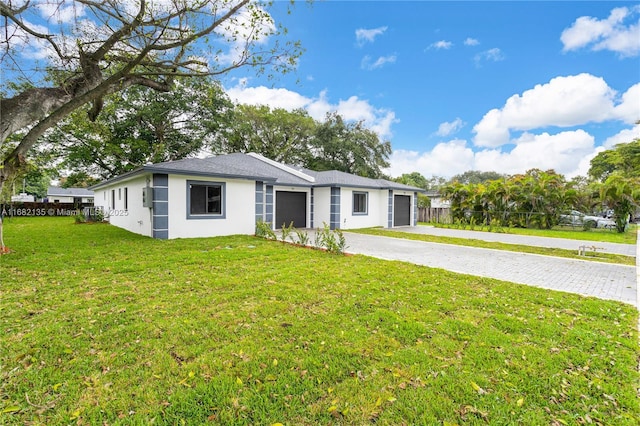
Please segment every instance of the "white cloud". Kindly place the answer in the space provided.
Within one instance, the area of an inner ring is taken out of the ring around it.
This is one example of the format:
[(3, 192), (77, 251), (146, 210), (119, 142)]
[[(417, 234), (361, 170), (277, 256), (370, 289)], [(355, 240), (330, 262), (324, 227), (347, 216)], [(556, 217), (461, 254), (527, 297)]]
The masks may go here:
[(464, 45), (469, 46), (475, 46), (480, 44), (479, 40), (472, 38), (468, 37), (470, 38), (465, 39), (464, 44)]
[(504, 60), (505, 56), (499, 48), (494, 48), (481, 52), (475, 55), (474, 60), (477, 66), (480, 66), (482, 62), (487, 62), (489, 61), (494, 62), (498, 62)]
[(368, 70), (372, 70), (380, 68), (386, 64), (391, 63), (395, 63), (396, 59), (397, 59), (395, 55), (383, 56), (379, 57), (379, 58), (372, 62), (372, 58), (367, 54), (361, 61), (361, 68)]
[(439, 143), (431, 151), (421, 153), (416, 151), (402, 150), (394, 150), (390, 157), (390, 167), (385, 171), (394, 178), (405, 173), (418, 172), (427, 177), (432, 176), (444, 176), (449, 177), (474, 168), (474, 153), (466, 144), (465, 140), (451, 140), (453, 141)]
[(637, 83), (626, 91), (622, 96), (620, 104), (615, 107), (613, 113), (614, 117), (619, 119), (628, 124), (632, 124), (640, 119), (640, 83)]
[[(618, 53), (622, 57), (636, 56), (640, 54), (640, 19), (634, 20), (636, 16), (640, 15), (640, 6), (630, 8), (622, 7), (612, 9), (608, 18), (600, 20), (589, 16), (579, 17), (571, 26), (563, 31), (560, 38), (563, 44), (563, 51), (571, 51), (590, 47), (593, 51), (608, 50)], [(634, 21), (626, 25), (625, 20)]]
[(449, 41), (441, 40), (431, 44), (428, 48), (430, 49), (434, 49), (438, 50), (443, 49), (450, 49), (453, 45), (453, 43)]
[[(551, 126), (566, 127), (595, 122), (601, 122), (615, 117), (614, 101), (616, 92), (608, 86), (603, 79), (589, 74), (580, 74), (575, 76), (557, 77), (542, 85), (537, 85), (519, 95), (514, 95), (508, 99), (502, 109), (494, 109), (488, 112), (479, 123), (475, 125), (473, 130), (476, 134), (474, 141), (475, 145), (483, 147), (496, 147), (509, 142), (509, 130), (527, 130)], [(619, 116), (630, 115), (633, 110), (632, 99), (637, 89), (633, 88), (627, 92), (628, 96), (624, 98), (617, 113)]]
[(355, 31), (357, 44), (360, 46), (364, 45), (367, 42), (374, 42), (375, 38), (379, 35), (381, 35), (387, 30), (388, 26), (385, 26), (372, 29), (358, 29)]
[(441, 136), (448, 136), (460, 130), (465, 124), (460, 117), (451, 122), (444, 122), (440, 124), (436, 135)]
[(633, 126), (633, 128), (621, 130), (620, 132), (606, 139), (602, 146), (608, 149), (613, 148), (615, 145), (623, 143), (628, 143), (640, 138), (640, 124)]
[(496, 149), (479, 151), (475, 155), (475, 169), (480, 170), (493, 170), (503, 173), (511, 174), (522, 173), (531, 168), (538, 168), (544, 170), (553, 169), (558, 172), (572, 177), (578, 168), (580, 160), (594, 151), (594, 137), (583, 130), (561, 132), (553, 135), (547, 133), (537, 134), (525, 133), (514, 141), (515, 147), (509, 152)]
[(561, 132), (553, 135), (548, 133), (537, 134), (525, 133), (512, 142), (516, 145), (509, 152), (500, 148), (482, 150), (475, 152), (468, 146), (467, 141), (458, 139), (437, 144), (431, 151), (423, 152), (400, 150), (394, 151), (390, 158), (390, 168), (386, 171), (393, 177), (417, 171), (426, 176), (436, 176), (449, 177), (470, 170), (493, 171), (505, 174), (523, 173), (530, 168), (539, 168), (543, 170), (553, 169), (569, 177), (587, 174), (590, 159), (599, 151), (594, 147), (594, 137), (583, 130)]
[(43, 3), (36, 4), (42, 17), (47, 20), (52, 19), (59, 23), (72, 23), (79, 17), (84, 16), (85, 12), (85, 8), (84, 5), (74, 2), (71, 4), (64, 5), (64, 4), (41, 2)]
[(383, 108), (376, 108), (367, 101), (356, 96), (352, 96), (345, 100), (341, 100), (333, 104), (328, 100), (327, 92), (322, 90), (317, 97), (310, 98), (289, 90), (281, 88), (268, 88), (263, 86), (253, 87), (246, 87), (246, 81), (240, 81), (239, 84), (226, 90), (227, 94), (234, 102), (255, 105), (267, 105), (273, 108), (280, 108), (288, 110), (303, 108), (307, 110), (310, 116), (319, 121), (324, 121), (327, 113), (335, 111), (348, 121), (363, 121), (366, 127), (378, 134), (384, 140), (392, 135), (391, 126), (398, 121), (394, 112)]

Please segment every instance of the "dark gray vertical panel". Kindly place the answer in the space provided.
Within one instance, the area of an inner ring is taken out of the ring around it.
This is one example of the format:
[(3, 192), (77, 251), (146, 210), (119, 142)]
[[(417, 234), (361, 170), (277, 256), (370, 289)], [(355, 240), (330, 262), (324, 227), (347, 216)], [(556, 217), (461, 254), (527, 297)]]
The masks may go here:
[(330, 230), (339, 229), (341, 220), (340, 215), (341, 193), (339, 187), (331, 187), (330, 216)]
[(256, 181), (255, 188), (255, 218), (256, 224), (264, 220), (264, 185), (262, 181)]
[(169, 216), (168, 195), (168, 174), (153, 174), (153, 186), (152, 190), (153, 210), (153, 222), (152, 226), (153, 232), (153, 238), (164, 239), (168, 239), (169, 235), (169, 229), (168, 220)]

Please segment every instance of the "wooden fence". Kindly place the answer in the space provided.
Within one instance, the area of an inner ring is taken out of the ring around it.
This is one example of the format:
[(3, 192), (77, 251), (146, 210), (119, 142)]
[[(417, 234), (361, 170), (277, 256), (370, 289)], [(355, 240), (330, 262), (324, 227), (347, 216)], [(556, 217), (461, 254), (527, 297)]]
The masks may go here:
[(418, 207), (418, 221), (421, 222), (444, 223), (451, 223), (451, 219), (450, 208), (440, 208)]

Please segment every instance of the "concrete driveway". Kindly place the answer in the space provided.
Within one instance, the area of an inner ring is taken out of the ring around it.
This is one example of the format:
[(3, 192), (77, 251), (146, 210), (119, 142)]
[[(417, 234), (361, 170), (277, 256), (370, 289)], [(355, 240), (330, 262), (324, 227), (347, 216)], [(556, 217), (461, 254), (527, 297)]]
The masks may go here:
[[(445, 244), (423, 242), (387, 237), (367, 235), (345, 232), (348, 253), (361, 254), (388, 260), (398, 260), (478, 276), (494, 278), (507, 281), (623, 302), (638, 306), (636, 267), (581, 260), (569, 259), (522, 253)], [(425, 232), (425, 227), (395, 229), (407, 232)], [(585, 242), (570, 240), (573, 250)], [(525, 240), (517, 244), (536, 245)], [(478, 239), (479, 231), (469, 236)], [(500, 236), (508, 234), (494, 234)]]

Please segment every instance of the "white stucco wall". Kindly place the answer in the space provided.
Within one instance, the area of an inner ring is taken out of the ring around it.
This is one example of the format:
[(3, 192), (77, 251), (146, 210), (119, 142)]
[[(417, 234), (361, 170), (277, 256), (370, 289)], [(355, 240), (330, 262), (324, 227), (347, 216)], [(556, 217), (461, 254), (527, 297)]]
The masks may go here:
[(317, 188), (314, 188), (314, 228), (323, 228), (323, 222), (330, 225), (330, 212), (331, 188), (327, 187), (321, 187)]
[[(196, 176), (187, 176), (169, 175), (168, 189), (169, 215), (168, 219), (169, 227), (169, 239), (182, 238), (205, 237), (241, 234), (253, 235), (255, 231), (255, 181), (236, 179), (219, 179)], [(216, 182), (225, 184), (223, 200), (223, 217), (217, 218), (187, 218), (188, 209), (187, 204), (187, 180), (202, 182)]]
[[(97, 189), (94, 194), (94, 207), (102, 207), (108, 220), (111, 224), (135, 233), (147, 236), (152, 236), (152, 214), (151, 209), (142, 206), (142, 193), (143, 189), (147, 184), (147, 176), (139, 176), (129, 180), (115, 182), (114, 184), (104, 188)], [(115, 205), (111, 205), (112, 201), (111, 190), (115, 191)], [(127, 188), (127, 196), (128, 198), (127, 209), (125, 209), (125, 188)]]
[[(349, 188), (343, 187), (341, 190), (341, 210), (340, 214), (341, 222), (340, 228), (344, 229), (354, 229), (381, 226), (386, 228), (387, 224), (388, 190)], [(353, 213), (353, 192), (367, 193), (368, 203), (366, 214)]]

